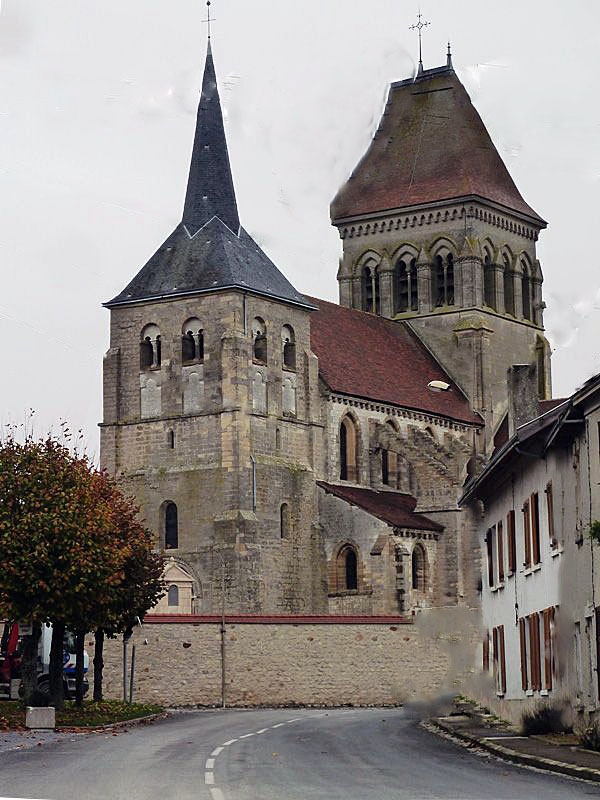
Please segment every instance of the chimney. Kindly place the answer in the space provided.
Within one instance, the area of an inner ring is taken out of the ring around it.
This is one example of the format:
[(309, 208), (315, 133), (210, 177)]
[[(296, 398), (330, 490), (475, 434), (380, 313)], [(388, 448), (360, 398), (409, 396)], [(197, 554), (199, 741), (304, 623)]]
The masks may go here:
[(535, 364), (518, 364), (510, 367), (507, 372), (508, 418), (509, 438), (513, 435), (518, 427), (533, 419), (539, 415), (537, 372)]

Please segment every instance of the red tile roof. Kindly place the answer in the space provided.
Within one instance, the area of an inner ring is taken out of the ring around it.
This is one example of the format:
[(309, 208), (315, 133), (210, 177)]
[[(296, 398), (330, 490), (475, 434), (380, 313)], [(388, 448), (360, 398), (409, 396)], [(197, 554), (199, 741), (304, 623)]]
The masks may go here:
[(389, 491), (380, 492), (375, 490), (351, 486), (332, 484), (317, 480), (317, 485), (329, 493), (351, 504), (361, 508), (370, 514), (395, 527), (400, 528), (440, 532), (444, 530), (443, 526), (414, 511), (417, 500), (410, 495)]
[[(318, 358), (320, 375), (331, 390), (339, 393), (386, 403), (449, 418), (469, 424), (482, 425), (482, 420), (470, 407), (468, 400), (406, 324), (313, 298), (306, 298), (319, 309), (311, 314), (311, 348)], [(451, 384), (450, 390), (443, 392), (433, 392), (426, 387), (431, 380), (440, 380)]]
[(416, 81), (403, 81), (391, 86), (385, 111), (378, 130), (366, 153), (348, 181), (339, 191), (331, 206), (332, 221), (376, 212), (476, 195), (527, 216), (543, 228), (546, 224), (523, 199), (495, 147), (466, 90), (452, 69), (427, 71)]

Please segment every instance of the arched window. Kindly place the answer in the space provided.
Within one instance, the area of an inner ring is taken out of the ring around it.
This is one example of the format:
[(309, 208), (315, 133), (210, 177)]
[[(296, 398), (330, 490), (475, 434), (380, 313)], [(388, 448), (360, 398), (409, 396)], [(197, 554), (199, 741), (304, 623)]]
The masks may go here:
[(380, 314), (380, 296), (379, 275), (378, 268), (374, 260), (370, 260), (363, 268), (361, 277), (362, 287), (363, 311)]
[(143, 329), (141, 334), (140, 349), (140, 369), (144, 370), (160, 368), (161, 363), (161, 340), (159, 328), (153, 324), (149, 324)]
[(186, 321), (182, 328), (182, 363), (185, 364), (195, 363), (203, 360), (204, 356), (204, 340), (202, 326), (199, 319), (195, 318), (191, 318)]
[(288, 369), (292, 370), (296, 370), (296, 349), (294, 332), (292, 327), (286, 324), (282, 329), (282, 346), (283, 366)]
[(356, 482), (358, 477), (357, 460), (357, 433), (356, 426), (351, 417), (347, 416), (342, 420), (340, 427), (340, 479), (349, 481)]
[(289, 507), (287, 503), (282, 503), (280, 510), (280, 533), (281, 539), (286, 539), (289, 535)]
[(167, 438), (169, 447), (170, 449), (174, 449), (175, 447), (175, 434), (174, 430), (169, 430)]
[(395, 313), (400, 313), (418, 310), (418, 285), (416, 259), (412, 258), (409, 263), (402, 259), (397, 262), (395, 278), (396, 290)]
[(164, 531), (165, 541), (165, 549), (178, 549), (178, 515), (176, 503), (168, 502), (165, 507)]
[(449, 306), (454, 304), (454, 263), (452, 253), (448, 253), (444, 259), (441, 255), (436, 256), (432, 269), (432, 296), (435, 307)]
[(258, 363), (263, 364), (267, 364), (267, 344), (266, 327), (264, 321), (259, 317), (254, 319), (252, 326), (253, 348), (253, 360)]
[(356, 590), (358, 587), (358, 568), (356, 551), (353, 548), (349, 547), (345, 551), (345, 567), (346, 589), (349, 590)]
[(503, 255), (503, 275), (504, 301), (505, 313), (515, 316), (514, 289), (514, 275), (509, 257), (505, 252)]
[(425, 591), (426, 587), (426, 561), (425, 552), (423, 548), (420, 544), (416, 544), (412, 553), (412, 589), (418, 591)]
[(338, 591), (354, 591), (358, 589), (358, 555), (355, 547), (349, 544), (345, 544), (340, 549), (338, 553), (335, 565), (336, 583), (335, 589)]
[(495, 273), (495, 268), (491, 261), (490, 255), (486, 252), (483, 265), (484, 289), (484, 304), (490, 308), (497, 310), (496, 300)]
[(527, 264), (525, 261), (521, 261), (521, 269), (522, 273), (521, 277), (522, 291), (522, 299), (523, 319), (532, 320), (532, 284), (529, 269)]
[(174, 585), (169, 586), (168, 591), (168, 606), (173, 607), (177, 607), (179, 604), (179, 591), (178, 586)]

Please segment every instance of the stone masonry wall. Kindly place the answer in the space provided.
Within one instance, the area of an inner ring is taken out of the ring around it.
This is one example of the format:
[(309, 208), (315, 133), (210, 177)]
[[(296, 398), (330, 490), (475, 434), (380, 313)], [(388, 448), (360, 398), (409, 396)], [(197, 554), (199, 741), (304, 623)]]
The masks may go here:
[[(456, 663), (452, 650), (453, 643), (463, 651), (465, 634), (455, 631), (455, 623), (435, 622), (422, 626), (396, 617), (363, 619), (351, 618), (348, 624), (337, 621), (307, 622), (307, 618), (286, 619), (263, 618), (267, 622), (255, 624), (234, 617), (227, 620), (225, 654), (226, 676), (226, 702), (227, 706), (296, 705), (363, 705), (398, 704), (406, 701), (433, 697), (445, 690), (458, 691)], [(167, 705), (193, 705), (208, 706), (221, 704), (221, 675), (220, 620), (216, 617), (177, 618), (175, 622), (158, 617), (151, 623), (148, 617), (142, 630), (137, 629), (132, 640), (136, 644), (135, 699), (141, 702), (155, 702)], [(104, 677), (106, 698), (122, 697), (122, 642), (115, 640), (106, 642)], [(93, 644), (91, 637), (87, 644), (91, 656)]]

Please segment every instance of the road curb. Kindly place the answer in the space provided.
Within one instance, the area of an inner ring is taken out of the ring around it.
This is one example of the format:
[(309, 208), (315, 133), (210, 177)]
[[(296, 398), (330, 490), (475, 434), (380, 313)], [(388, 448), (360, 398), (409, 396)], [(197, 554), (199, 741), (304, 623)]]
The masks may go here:
[(555, 760), (515, 751), (491, 741), (475, 737), (455, 729), (451, 726), (446, 725), (437, 719), (430, 719), (431, 724), (443, 732), (456, 737), (468, 744), (479, 747), (504, 759), (523, 766), (529, 766), (544, 770), (598, 783), (600, 783), (600, 771), (592, 768), (579, 766)]
[(79, 733), (86, 732), (96, 732), (106, 730), (112, 730), (130, 726), (136, 726), (145, 723), (168, 718), (173, 712), (169, 711), (165, 711), (156, 714), (124, 720), (97, 726), (57, 726), (55, 730), (62, 733), (75, 732)]

